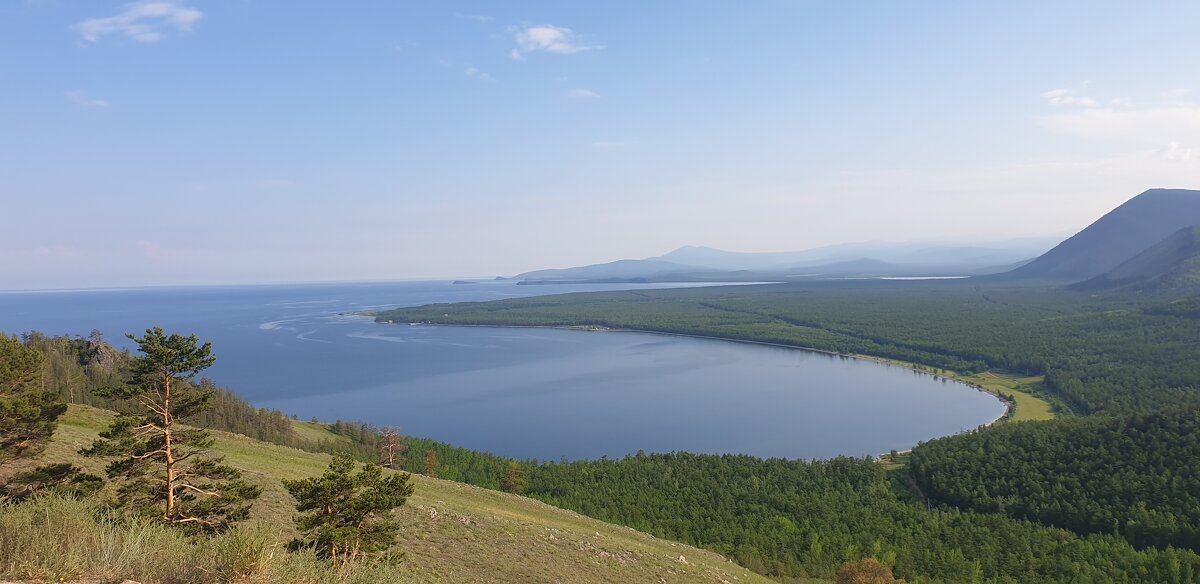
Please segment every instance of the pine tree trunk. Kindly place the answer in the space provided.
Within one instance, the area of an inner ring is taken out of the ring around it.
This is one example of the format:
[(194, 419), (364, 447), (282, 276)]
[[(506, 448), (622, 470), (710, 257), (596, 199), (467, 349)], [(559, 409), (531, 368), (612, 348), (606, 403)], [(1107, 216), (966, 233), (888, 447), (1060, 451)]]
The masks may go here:
[(165, 518), (168, 522), (172, 520), (175, 502), (174, 489), (174, 461), (171, 442), (172, 434), (170, 413), (170, 394), (171, 384), (170, 377), (166, 376), (164, 380), (163, 423), (163, 427), (165, 442), (164, 448), (166, 463), (166, 513)]

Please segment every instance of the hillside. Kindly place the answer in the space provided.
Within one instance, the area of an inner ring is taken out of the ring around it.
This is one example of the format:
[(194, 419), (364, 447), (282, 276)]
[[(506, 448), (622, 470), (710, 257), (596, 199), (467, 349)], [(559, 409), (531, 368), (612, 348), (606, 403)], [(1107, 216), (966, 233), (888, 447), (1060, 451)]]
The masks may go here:
[[(1138, 548), (1173, 546), (1186, 549), (1200, 549), (1200, 473), (1193, 462), (1200, 460), (1200, 407), (1190, 407), (1115, 418), (1098, 416), (1069, 418), (1050, 423), (1009, 424), (991, 430), (932, 440), (913, 449), (909, 464), (910, 474), (928, 498), (963, 509), (998, 513), (1066, 528), (1081, 534), (1118, 532)], [(1046, 477), (1053, 477), (1056, 485), (1076, 485), (1080, 487), (1045, 489)]]
[(1183, 288), (1194, 289), (1200, 286), (1200, 225), (1180, 229), (1162, 241), (1131, 258), (1105, 274), (1072, 286), (1075, 290), (1093, 290), (1123, 287), (1132, 289), (1158, 291)]
[(1200, 191), (1180, 189), (1151, 189), (1131, 199), (1030, 263), (994, 278), (1006, 280), (1034, 280), (1052, 282), (1077, 282), (1094, 278), (1108, 272), (1182, 228), (1200, 224)]
[[(406, 553), (401, 569), (412, 582), (709, 582), (765, 583), (769, 581), (713, 553), (655, 538), (629, 528), (612, 525), (522, 497), (413, 474), (416, 489), (408, 504), (399, 511), (404, 527), (400, 546)], [(292, 537), (293, 503), (279, 481), (319, 475), (330, 457), (257, 441), (237, 434), (214, 432), (215, 448), (265, 491), (253, 508), (251, 521), (275, 531), (281, 543)], [(66, 459), (101, 473), (103, 463), (94, 459), (81, 459), (74, 452), (93, 441), (112, 413), (87, 406), (71, 405), (44, 454), (25, 465)], [(11, 578), (36, 577), (36, 571), (27, 565), (27, 573), (0, 573)]]

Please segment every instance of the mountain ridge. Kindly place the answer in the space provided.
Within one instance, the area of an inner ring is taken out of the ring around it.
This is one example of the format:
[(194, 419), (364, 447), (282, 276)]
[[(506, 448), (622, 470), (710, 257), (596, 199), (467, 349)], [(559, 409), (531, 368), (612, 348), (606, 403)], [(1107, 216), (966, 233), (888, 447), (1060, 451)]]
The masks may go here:
[(536, 270), (520, 273), (512, 278), (529, 283), (752, 281), (774, 281), (807, 278), (935, 276), (963, 276), (997, 273), (1028, 261), (1050, 245), (1038, 238), (1011, 241), (1007, 244), (963, 244), (866, 242), (831, 245), (808, 250), (784, 252), (733, 252), (705, 246), (683, 246), (665, 254), (643, 259), (626, 259), (574, 267)]
[(1012, 281), (1029, 280), (1066, 283), (1086, 281), (1105, 274), (1184, 227), (1200, 224), (1200, 191), (1184, 189), (1167, 189), (1155, 188), (1146, 191), (1125, 202), (1033, 261), (1016, 269), (993, 277), (1000, 280)]
[(1182, 228), (1163, 240), (1122, 263), (1109, 272), (1088, 280), (1072, 285), (1073, 290), (1091, 290), (1117, 288), (1125, 288), (1143, 291), (1156, 291), (1200, 285), (1200, 226), (1194, 225)]

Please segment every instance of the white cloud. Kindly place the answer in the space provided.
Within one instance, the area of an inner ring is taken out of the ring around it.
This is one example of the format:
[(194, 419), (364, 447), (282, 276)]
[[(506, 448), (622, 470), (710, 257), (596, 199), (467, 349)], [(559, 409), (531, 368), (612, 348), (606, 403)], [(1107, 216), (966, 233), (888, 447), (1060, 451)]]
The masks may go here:
[[(1154, 104), (1137, 103), (1127, 98), (1112, 99), (1107, 106), (1092, 105), (1054, 112), (1039, 119), (1041, 125), (1052, 132), (1084, 138), (1089, 140), (1109, 142), (1130, 151), (1137, 149), (1154, 148), (1162, 161), (1183, 162), (1200, 159), (1200, 105), (1181, 100), (1191, 92), (1181, 89), (1163, 92), (1161, 102)], [(1061, 100), (1080, 99), (1068, 90), (1057, 90), (1043, 94), (1051, 105), (1071, 105)]]
[(64, 97), (70, 102), (81, 107), (95, 109), (101, 109), (109, 107), (110, 102), (106, 100), (90, 97), (81, 91), (77, 90), (64, 92)]
[(120, 12), (113, 16), (87, 19), (71, 27), (74, 31), (78, 32), (86, 43), (94, 43), (108, 35), (120, 35), (137, 42), (152, 43), (163, 40), (169, 31), (186, 32), (203, 17), (203, 13), (186, 5), (183, 0), (141, 0), (123, 5)]
[(1200, 149), (1194, 148), (1185, 148), (1181, 146), (1176, 142), (1171, 142), (1162, 154), (1163, 158), (1170, 161), (1176, 161), (1187, 162), (1195, 160), (1200, 161)]
[(469, 67), (464, 71), (464, 75), (470, 78), (482, 81), (493, 81), (494, 79), (491, 75), (474, 67)]
[(517, 48), (512, 49), (510, 56), (515, 59), (522, 59), (527, 53), (544, 52), (559, 54), (571, 54), (605, 48), (601, 45), (585, 44), (571, 29), (545, 24), (513, 29), (514, 38)]
[(1200, 106), (1169, 105), (1144, 107), (1128, 106), (1119, 108), (1091, 108), (1041, 117), (1042, 125), (1054, 132), (1098, 139), (1125, 140), (1142, 143), (1164, 144), (1173, 140), (1190, 142), (1194, 140), (1200, 143)]
[(597, 93), (588, 89), (576, 88), (567, 92), (567, 97), (583, 99), (590, 98), (596, 98), (600, 96)]
[(1098, 107), (1099, 105), (1094, 99), (1084, 96), (1078, 96), (1073, 90), (1065, 89), (1055, 89), (1042, 94), (1048, 101), (1052, 105), (1059, 106), (1090, 107)]

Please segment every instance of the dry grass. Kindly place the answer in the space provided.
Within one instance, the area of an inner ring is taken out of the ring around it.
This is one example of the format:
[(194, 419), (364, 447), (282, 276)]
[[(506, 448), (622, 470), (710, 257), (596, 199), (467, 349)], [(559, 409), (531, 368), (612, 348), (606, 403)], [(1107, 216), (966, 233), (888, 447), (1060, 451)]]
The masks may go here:
[[(309, 556), (282, 553), (281, 545), (293, 536), (294, 502), (281, 486), (280, 479), (319, 475), (329, 461), (328, 456), (259, 442), (242, 436), (215, 431), (216, 449), (265, 491), (254, 507), (250, 525), (198, 546), (159, 526), (96, 521), (93, 528), (85, 524), (77, 508), (55, 520), (56, 527), (34, 525), (34, 507), (3, 509), (0, 516), (0, 549), (0, 576), (52, 580), (58, 577), (130, 578), (143, 582), (255, 581), (274, 582), (452, 582), (456, 583), (553, 582), (699, 582), (749, 584), (770, 582), (714, 553), (655, 538), (632, 529), (608, 524), (522, 497), (414, 475), (415, 493), (398, 513), (404, 527), (400, 546), (406, 555), (399, 567), (377, 566), (335, 575)], [(67, 460), (101, 473), (103, 462), (79, 458), (74, 452), (93, 441), (112, 415), (102, 410), (72, 405), (40, 460), (25, 464)], [(169, 566), (187, 566), (182, 575)], [(82, 541), (68, 533), (88, 534)]]
[(279, 533), (262, 524), (242, 526), (216, 537), (194, 541), (163, 525), (116, 516), (95, 502), (46, 496), (20, 505), (0, 507), (0, 570), (8, 576), (31, 582), (75, 581), (81, 579), (103, 582), (118, 582), (124, 579), (172, 584), (197, 584), (219, 582), (325, 583), (414, 582), (419, 581), (402, 566), (374, 565), (357, 565), (336, 569), (308, 554), (287, 554), (281, 547)]

